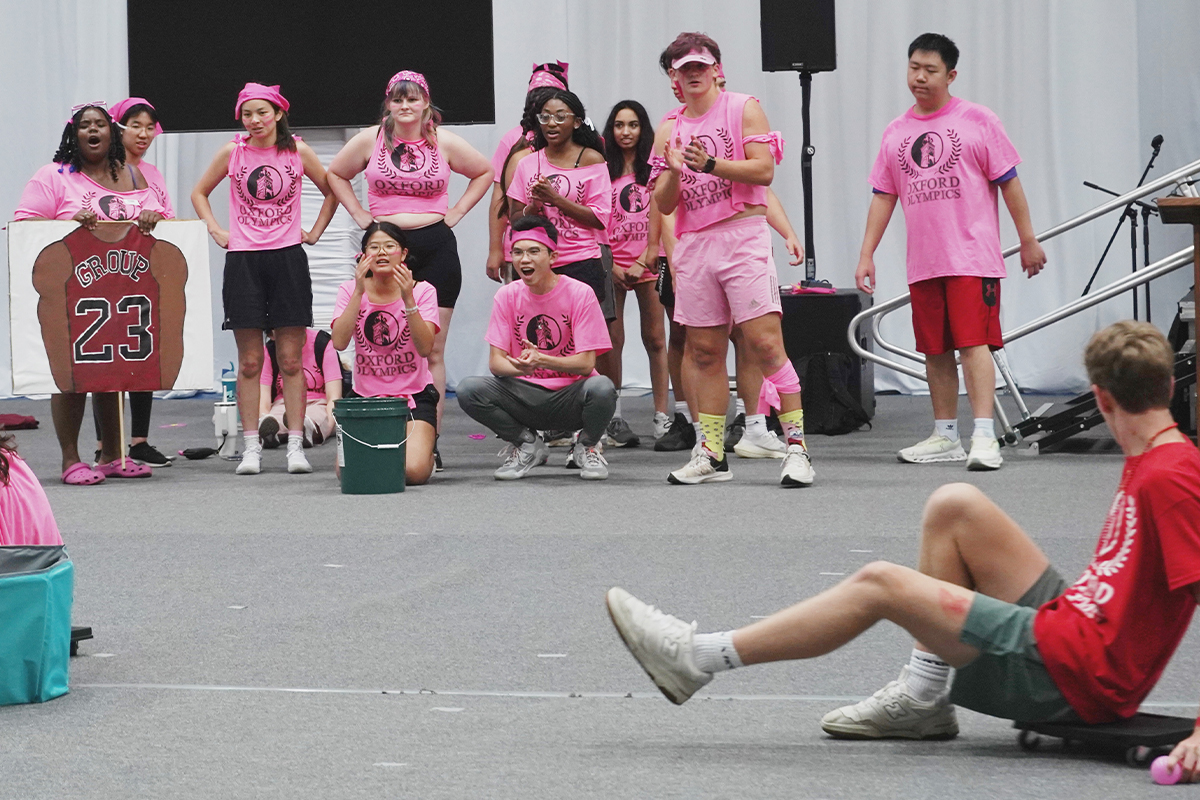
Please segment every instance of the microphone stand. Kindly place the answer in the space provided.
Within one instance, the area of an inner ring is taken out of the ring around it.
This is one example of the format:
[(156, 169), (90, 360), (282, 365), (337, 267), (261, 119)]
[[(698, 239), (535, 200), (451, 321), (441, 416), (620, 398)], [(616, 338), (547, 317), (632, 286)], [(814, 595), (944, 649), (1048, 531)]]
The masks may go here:
[[(1089, 293), (1093, 283), (1116, 237), (1127, 218), (1132, 218), (1136, 226), (1136, 218), (1133, 214), (1134, 203), (1130, 203), (1125, 208), (1100, 258), (1083, 291), (1081, 297)], [(1138, 182), (1137, 187), (1142, 185), (1160, 152), (1163, 139), (1159, 134), (1152, 142), (1152, 154)], [(1090, 188), (1099, 188), (1088, 184)]]
[[(1136, 200), (1131, 202), (1121, 220), (1122, 224), (1128, 216), (1131, 226), (1131, 255), (1133, 272), (1138, 271), (1137, 254), (1137, 220), (1138, 212), (1134, 207), (1140, 208), (1143, 232), (1143, 248), (1144, 266), (1149, 266), (1150, 260), (1150, 235), (1148, 222), (1151, 215), (1158, 214), (1158, 209), (1141, 201)], [(1088, 181), (1083, 181), (1086, 187), (1100, 191), (1113, 196), (1120, 196), (1118, 192), (1098, 185)], [(1150, 284), (1144, 284), (1147, 322), (1151, 322), (1150, 297)], [(1137, 321), (1139, 312), (1136, 286), (1132, 291), (1133, 295), (1133, 319)]]

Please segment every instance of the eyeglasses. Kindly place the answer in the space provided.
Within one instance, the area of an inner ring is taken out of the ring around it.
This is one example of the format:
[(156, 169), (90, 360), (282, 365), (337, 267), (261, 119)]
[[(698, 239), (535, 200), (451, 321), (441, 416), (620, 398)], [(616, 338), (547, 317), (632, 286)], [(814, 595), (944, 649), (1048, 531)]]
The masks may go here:
[(402, 249), (402, 245), (392, 239), (383, 243), (371, 243), (366, 248), (366, 253), (371, 254), (383, 253), (388, 254), (396, 252)]
[(513, 261), (515, 261), (526, 255), (535, 258), (547, 252), (544, 248), (534, 245), (525, 249), (517, 248), (513, 248), (510, 253)]
[(558, 124), (563, 124), (570, 118), (576, 117), (575, 114), (568, 112), (560, 112), (553, 115), (546, 113), (538, 113), (536, 119), (542, 124), (548, 124), (552, 121)]

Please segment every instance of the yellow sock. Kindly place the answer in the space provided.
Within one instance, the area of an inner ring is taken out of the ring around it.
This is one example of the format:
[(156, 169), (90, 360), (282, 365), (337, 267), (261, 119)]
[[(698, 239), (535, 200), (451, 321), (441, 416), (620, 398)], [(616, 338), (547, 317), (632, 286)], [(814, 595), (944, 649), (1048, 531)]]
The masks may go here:
[(723, 445), (725, 424), (726, 420), (725, 415), (715, 415), (699, 413), (699, 421), (706, 439), (705, 446), (720, 462), (724, 455), (724, 449)]
[(803, 409), (798, 409), (788, 412), (779, 413), (778, 417), (784, 432), (786, 441), (789, 445), (794, 444), (798, 444), (803, 447), (805, 446), (803, 424)]

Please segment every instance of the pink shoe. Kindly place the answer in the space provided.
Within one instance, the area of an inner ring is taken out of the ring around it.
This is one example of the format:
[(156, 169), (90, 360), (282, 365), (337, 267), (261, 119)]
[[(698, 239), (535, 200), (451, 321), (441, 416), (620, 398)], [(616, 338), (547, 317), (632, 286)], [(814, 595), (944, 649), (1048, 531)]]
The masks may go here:
[(137, 463), (126, 457), (124, 470), (121, 466), (121, 458), (105, 464), (97, 464), (94, 469), (106, 477), (119, 478), (146, 478), (151, 476), (152, 472), (151, 468), (145, 465)]
[(61, 480), (64, 484), (80, 486), (93, 485), (103, 483), (106, 479), (105, 475), (82, 462), (77, 462), (63, 472)]

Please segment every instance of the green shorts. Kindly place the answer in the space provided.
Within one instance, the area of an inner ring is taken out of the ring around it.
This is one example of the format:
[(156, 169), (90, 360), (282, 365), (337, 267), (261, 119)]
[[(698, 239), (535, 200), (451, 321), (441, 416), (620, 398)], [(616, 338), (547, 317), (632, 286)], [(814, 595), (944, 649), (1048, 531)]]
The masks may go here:
[(1078, 720), (1046, 669), (1034, 637), (1033, 623), (1038, 607), (1060, 596), (1069, 585), (1051, 565), (1015, 604), (1004, 602), (977, 592), (960, 636), (960, 642), (980, 650), (980, 656), (968, 665), (956, 671), (950, 694), (951, 703), (982, 713), (1002, 718), (1023, 721), (1074, 721)]

